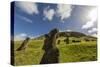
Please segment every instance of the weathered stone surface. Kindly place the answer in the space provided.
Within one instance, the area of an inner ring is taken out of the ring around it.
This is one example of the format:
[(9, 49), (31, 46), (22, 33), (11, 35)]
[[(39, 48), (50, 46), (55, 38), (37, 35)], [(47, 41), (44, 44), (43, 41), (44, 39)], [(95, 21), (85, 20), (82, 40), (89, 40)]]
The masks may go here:
[(30, 39), (28, 36), (23, 42), (21, 45), (17, 50), (18, 51), (23, 50), (28, 46), (28, 42)]
[(42, 48), (45, 52), (41, 60), (40, 64), (44, 64), (57, 63), (59, 62), (59, 57), (58, 59), (59, 55), (59, 51), (57, 47), (56, 46), (57, 33), (60, 31), (58, 29), (54, 29), (52, 30), (47, 34), (45, 35), (45, 39), (43, 48)]

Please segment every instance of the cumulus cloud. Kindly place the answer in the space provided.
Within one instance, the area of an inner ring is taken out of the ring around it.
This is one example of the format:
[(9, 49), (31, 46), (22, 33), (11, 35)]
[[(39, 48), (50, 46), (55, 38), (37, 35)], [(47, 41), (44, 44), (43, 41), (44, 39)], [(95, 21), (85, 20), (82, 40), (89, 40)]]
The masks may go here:
[(97, 8), (93, 8), (88, 15), (89, 21), (85, 22), (87, 23), (83, 25), (82, 28), (83, 29), (88, 29), (94, 26), (94, 24), (97, 20)]
[(69, 29), (65, 31), (70, 32), (73, 31)]
[(35, 14), (39, 13), (37, 6), (37, 4), (30, 2), (15, 2), (15, 5), (25, 12), (29, 14), (34, 14), (35, 12)]
[(91, 34), (92, 33), (97, 33), (97, 28), (92, 28), (91, 30), (87, 30), (89, 31), (87, 32)]
[(27, 22), (32, 23), (32, 20), (24, 16), (18, 15), (17, 15), (19, 18)]
[(21, 34), (20, 35), (20, 36), (25, 37), (28, 35), (24, 33), (23, 33)]
[(60, 32), (65, 32), (65, 31), (69, 32), (73, 31), (69, 29), (66, 30), (60, 30)]
[(95, 33), (90, 36), (92, 36), (97, 37), (97, 33)]
[(14, 40), (17, 41), (24, 40), (27, 36), (27, 34), (23, 33), (19, 34), (14, 36)]
[(44, 20), (48, 19), (50, 22), (53, 18), (55, 14), (56, 17), (60, 17), (60, 20), (63, 22), (65, 22), (63, 21), (71, 16), (72, 9), (73, 9), (72, 5), (60, 4), (58, 4), (56, 8), (57, 9), (50, 9), (49, 5), (48, 7), (44, 9), (43, 13), (45, 17), (42, 19)]
[(43, 13), (45, 17), (43, 18), (44, 20), (47, 19), (50, 21), (53, 19), (54, 13), (55, 15), (54, 9), (49, 9), (49, 7), (45, 8), (47, 9), (44, 9)]
[(71, 5), (59, 4), (61, 5), (57, 5), (57, 10), (56, 10), (58, 18), (59, 17), (60, 17), (61, 21), (65, 21), (63, 20), (66, 19), (70, 17), (71, 16), (72, 8), (73, 10), (72, 5)]
[(89, 21), (84, 25), (83, 24), (82, 29), (87, 29), (93, 27), (94, 23), (95, 22)]
[(33, 36), (34, 35), (29, 35), (31, 36), (27, 36), (31, 39), (33, 39), (39, 37), (39, 35)]

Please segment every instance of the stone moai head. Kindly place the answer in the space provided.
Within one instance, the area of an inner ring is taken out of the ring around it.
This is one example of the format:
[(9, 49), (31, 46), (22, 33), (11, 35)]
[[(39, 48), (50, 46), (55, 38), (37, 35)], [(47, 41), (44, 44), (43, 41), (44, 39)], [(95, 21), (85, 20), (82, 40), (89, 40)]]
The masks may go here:
[(55, 34), (59, 32), (60, 31), (56, 28), (54, 29), (49, 32), (50, 36), (54, 36)]
[(58, 34), (59, 30), (55, 28), (56, 29), (51, 30), (48, 34), (50, 36), (49, 39), (49, 43), (48, 43), (50, 46), (50, 48), (56, 48), (56, 38), (57, 40), (56, 36), (57, 38), (57, 32)]
[(43, 35), (46, 37), (44, 38), (49, 38), (49, 35), (47, 34)]
[(27, 37), (26, 40), (29, 40), (31, 38)]

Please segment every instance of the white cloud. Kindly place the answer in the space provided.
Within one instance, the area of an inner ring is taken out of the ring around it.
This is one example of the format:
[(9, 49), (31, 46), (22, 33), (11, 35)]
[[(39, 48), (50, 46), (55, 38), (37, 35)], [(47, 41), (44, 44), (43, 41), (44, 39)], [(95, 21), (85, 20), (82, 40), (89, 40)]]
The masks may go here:
[(24, 33), (23, 33), (21, 34), (20, 35), (20, 36), (25, 37), (28, 35)]
[(95, 33), (90, 36), (98, 37), (97, 36), (97, 34)]
[(27, 22), (32, 23), (32, 20), (24, 16), (18, 15), (17, 15), (19, 18)]
[(55, 14), (54, 9), (49, 9), (49, 7), (45, 9), (44, 10), (43, 12), (45, 17), (42, 19), (45, 20), (47, 18), (50, 22), (53, 18), (54, 14)]
[(14, 36), (14, 40), (17, 41), (24, 40), (27, 36), (27, 34), (23, 33), (19, 34)]
[(57, 5), (57, 11), (56, 9), (57, 15), (57, 16), (61, 18), (61, 21), (65, 21), (63, 20), (66, 19), (70, 17), (71, 16), (71, 12), (73, 8), (72, 9), (72, 5), (71, 5), (59, 4), (61, 5)]
[(97, 28), (92, 28), (91, 30), (87, 30), (89, 31), (87, 32), (91, 34), (92, 33), (97, 33)]
[(70, 32), (73, 31), (69, 29), (65, 31)]
[(69, 32), (73, 31), (69, 29), (66, 30), (60, 30), (60, 32), (65, 32), (65, 31)]
[(35, 14), (39, 13), (37, 6), (37, 4), (30, 2), (15, 2), (15, 5), (25, 12), (29, 14), (34, 14), (35, 12)]
[(31, 36), (33, 35), (29, 36), (31, 40), (32, 39), (42, 36), (41, 35)]
[(87, 23), (83, 25), (82, 28), (83, 29), (88, 29), (94, 26), (94, 24), (97, 20), (97, 8), (93, 8), (88, 15), (89, 21), (85, 22)]
[(95, 22), (89, 21), (84, 25), (83, 24), (82, 29), (87, 29), (93, 27), (94, 23)]

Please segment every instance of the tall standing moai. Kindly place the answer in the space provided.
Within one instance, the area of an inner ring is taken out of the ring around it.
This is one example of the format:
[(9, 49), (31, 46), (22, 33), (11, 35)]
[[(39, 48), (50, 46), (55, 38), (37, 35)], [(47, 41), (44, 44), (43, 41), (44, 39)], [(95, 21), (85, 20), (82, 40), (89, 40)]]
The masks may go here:
[(69, 37), (66, 37), (66, 44), (69, 44)]
[(28, 43), (30, 39), (28, 36), (22, 43), (21, 46), (16, 50), (18, 51), (26, 49), (28, 45)]
[(49, 33), (50, 37), (50, 41), (49, 42), (51, 43), (53, 50), (55, 48), (56, 49), (57, 48), (56, 44), (56, 40), (57, 40), (59, 34), (59, 30), (55, 28), (56, 29), (51, 30)]
[(56, 46), (56, 41), (59, 30), (58, 29), (55, 29), (51, 30), (48, 34), (47, 33), (45, 37), (44, 46), (43, 47), (45, 52), (40, 62), (40, 64), (44, 64), (57, 63), (59, 62), (59, 51), (57, 47)]

